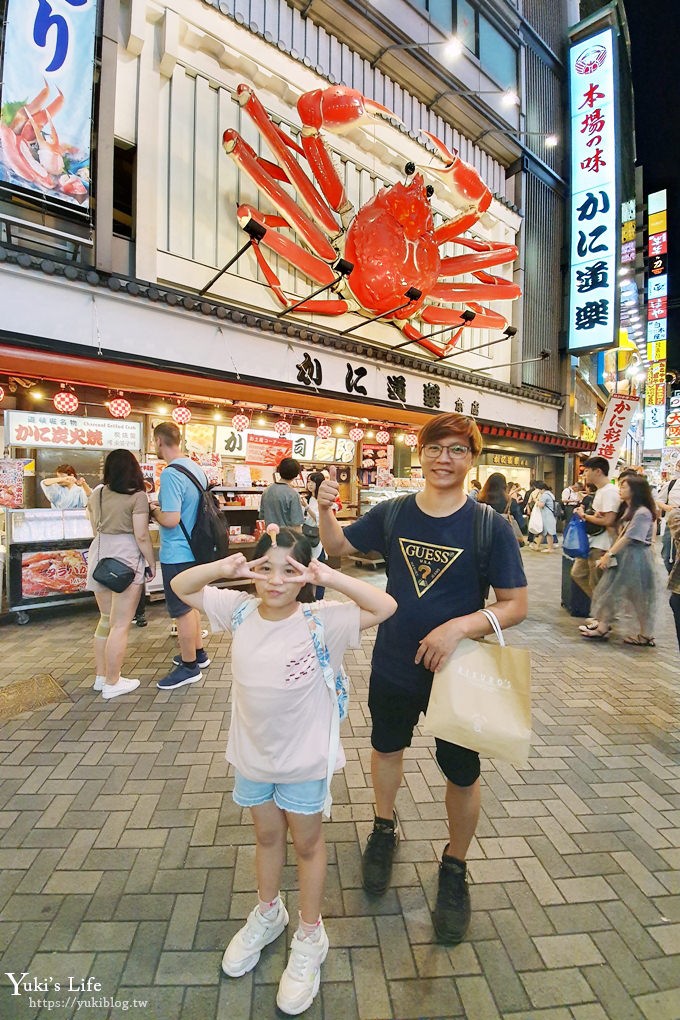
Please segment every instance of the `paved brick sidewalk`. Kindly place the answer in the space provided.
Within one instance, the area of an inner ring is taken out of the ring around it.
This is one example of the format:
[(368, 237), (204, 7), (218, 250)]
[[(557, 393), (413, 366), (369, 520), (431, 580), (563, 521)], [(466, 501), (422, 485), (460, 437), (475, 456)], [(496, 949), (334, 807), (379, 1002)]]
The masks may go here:
[[(354, 685), (344, 778), (336, 778), (334, 818), (326, 827), (330, 862), (324, 915), (332, 948), (323, 970), (322, 992), (306, 1016), (314, 1020), (465, 1017), (471, 1020), (672, 1020), (680, 1019), (680, 774), (678, 706), (680, 666), (670, 612), (664, 603), (657, 649), (624, 649), (619, 640), (586, 646), (559, 602), (559, 557), (525, 554), (531, 589), (530, 619), (513, 633), (513, 642), (532, 648), (535, 686), (535, 743), (529, 769), (485, 763), (482, 816), (471, 856), (473, 919), (468, 941), (453, 950), (434, 944), (429, 914), (436, 890), (436, 861), (446, 841), (442, 781), (427, 737), (417, 737), (406, 759), (406, 782), (397, 802), (403, 830), (393, 887), (379, 903), (369, 901), (360, 889), (359, 856), (372, 819), (366, 696), (371, 640), (347, 658)], [(51, 988), (13, 996), (5, 975), (0, 980), (0, 1017), (7, 1020), (49, 1016), (151, 1020), (258, 1020), (275, 1016), (275, 990), (288, 951), (284, 938), (265, 951), (256, 972), (236, 981), (219, 976), (221, 953), (253, 904), (253, 832), (247, 816), (233, 805), (224, 757), (229, 695), (228, 639), (208, 639), (213, 663), (201, 684), (166, 694), (154, 687), (175, 651), (162, 605), (156, 605), (145, 630), (132, 629), (126, 671), (143, 680), (136, 694), (106, 703), (91, 692), (93, 613), (83, 610), (50, 621), (0, 628), (4, 683), (50, 670), (72, 699), (0, 726), (1, 971), (48, 981)], [(298, 913), (292, 854), (282, 884), (292, 918)], [(52, 1008), (30, 1005), (41, 999), (70, 1004)], [(69, 974), (86, 990), (64, 991)], [(105, 998), (122, 1005), (84, 1005)], [(88, 977), (102, 987), (87, 991)]]

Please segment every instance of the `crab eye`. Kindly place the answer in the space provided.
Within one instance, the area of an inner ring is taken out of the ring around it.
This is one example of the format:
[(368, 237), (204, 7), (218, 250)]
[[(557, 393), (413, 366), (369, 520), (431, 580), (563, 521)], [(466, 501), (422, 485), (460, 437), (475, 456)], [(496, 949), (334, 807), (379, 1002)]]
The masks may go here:
[(414, 162), (410, 161), (406, 163), (404, 170), (406, 176), (412, 176), (416, 171), (416, 166)]
[(431, 185), (427, 185), (425, 190), (428, 198), (432, 197), (434, 193), (434, 189), (433, 185), (429, 184)]

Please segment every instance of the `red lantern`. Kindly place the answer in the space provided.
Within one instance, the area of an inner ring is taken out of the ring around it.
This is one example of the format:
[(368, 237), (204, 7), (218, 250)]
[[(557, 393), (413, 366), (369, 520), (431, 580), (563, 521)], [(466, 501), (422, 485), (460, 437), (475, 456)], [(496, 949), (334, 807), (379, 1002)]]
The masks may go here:
[(380, 429), (376, 434), (375, 438), (377, 443), (383, 445), (388, 444), (390, 440), (390, 433), (384, 429)]
[(285, 418), (281, 418), (273, 423), (273, 428), (277, 435), (281, 437), (285, 437), (290, 431), (291, 427), (289, 422)]
[(131, 412), (132, 408), (128, 400), (124, 398), (123, 393), (119, 391), (119, 395), (108, 403), (108, 408), (109, 412), (113, 417), (121, 419), (127, 418)]
[(357, 425), (359, 424), (355, 424), (355, 426), (350, 430), (348, 434), (349, 438), (356, 443), (361, 441), (364, 436), (364, 430)]
[(173, 410), (171, 415), (176, 424), (181, 425), (185, 425), (190, 421), (192, 416), (191, 412), (187, 406), (180, 404), (178, 404)]
[(4, 398), (5, 394), (4, 388), (1, 386), (0, 387), (0, 401), (1, 403)]
[(244, 413), (237, 413), (232, 418), (232, 426), (236, 432), (242, 432), (246, 430), (250, 424), (249, 419)]
[(79, 406), (79, 402), (77, 397), (74, 392), (66, 389), (65, 384), (61, 383), (61, 389), (53, 396), (53, 402), (55, 409), (61, 413), (68, 414), (74, 414), (77, 410)]
[(326, 424), (319, 424), (316, 430), (316, 434), (318, 438), (323, 439), (327, 439), (331, 438), (332, 434), (332, 430), (330, 426)]
[(418, 438), (416, 434), (412, 433), (406, 434), (404, 439), (405, 445), (411, 448), (415, 448), (418, 442)]

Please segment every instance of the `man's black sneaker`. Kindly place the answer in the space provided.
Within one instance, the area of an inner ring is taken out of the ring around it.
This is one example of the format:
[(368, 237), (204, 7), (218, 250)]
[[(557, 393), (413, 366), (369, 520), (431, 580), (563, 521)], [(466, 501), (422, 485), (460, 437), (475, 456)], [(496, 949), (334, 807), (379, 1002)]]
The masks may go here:
[(384, 894), (390, 883), (394, 855), (399, 839), (398, 819), (395, 812), (391, 821), (375, 817), (373, 830), (368, 837), (367, 844), (362, 857), (362, 878), (364, 891), (372, 895), (380, 895)]
[[(201, 654), (197, 656), (196, 660), (199, 668), (206, 668), (211, 664), (211, 660), (206, 651), (204, 649)], [(176, 654), (172, 661), (174, 667), (182, 665), (182, 659), (181, 654)]]
[(439, 941), (444, 944), (455, 945), (463, 940), (468, 930), (471, 914), (470, 899), (466, 876), (466, 865), (444, 854), (439, 867), (439, 877), (436, 904), (432, 917), (434, 928)]

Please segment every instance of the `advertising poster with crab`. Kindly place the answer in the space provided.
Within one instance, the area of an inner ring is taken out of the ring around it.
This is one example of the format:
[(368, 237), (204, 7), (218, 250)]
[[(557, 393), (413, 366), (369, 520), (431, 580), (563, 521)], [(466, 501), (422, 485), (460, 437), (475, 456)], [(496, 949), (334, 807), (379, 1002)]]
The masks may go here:
[(0, 461), (0, 506), (15, 509), (23, 507), (24, 487), (23, 480), (26, 460), (5, 459)]
[(94, 46), (98, 0), (8, 0), (0, 106), (0, 184), (34, 191), (46, 198), (85, 210), (90, 206), (90, 163)]
[(21, 552), (21, 600), (52, 599), (56, 596), (72, 596), (85, 591), (87, 575), (87, 549), (66, 549), (58, 548), (50, 550), (34, 550)]

